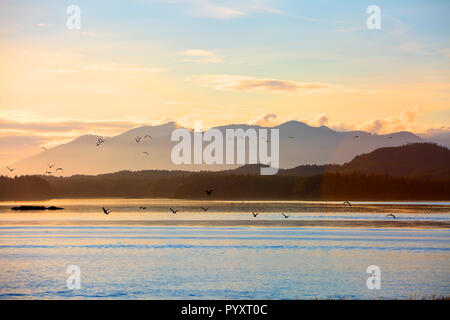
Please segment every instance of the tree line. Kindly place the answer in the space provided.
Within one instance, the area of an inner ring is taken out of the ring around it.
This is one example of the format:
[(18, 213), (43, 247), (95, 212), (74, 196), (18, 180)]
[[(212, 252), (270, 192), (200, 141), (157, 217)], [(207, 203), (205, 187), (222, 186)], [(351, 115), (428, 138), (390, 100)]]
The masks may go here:
[[(248, 174), (229, 174), (209, 172), (170, 174), (148, 174), (144, 180), (137, 172), (129, 173), (120, 173), (120, 179), (115, 175), (58, 177), (26, 176), (12, 178), (6, 177), (0, 177), (0, 200), (26, 200), (60, 198), (92, 198), (96, 197), (155, 198), (212, 199), (233, 200), (351, 200), (450, 200), (450, 180), (433, 180), (421, 178), (401, 177), (355, 173), (325, 173), (304, 177), (284, 175), (264, 176)], [(206, 195), (205, 189), (215, 189), (211, 196)]]

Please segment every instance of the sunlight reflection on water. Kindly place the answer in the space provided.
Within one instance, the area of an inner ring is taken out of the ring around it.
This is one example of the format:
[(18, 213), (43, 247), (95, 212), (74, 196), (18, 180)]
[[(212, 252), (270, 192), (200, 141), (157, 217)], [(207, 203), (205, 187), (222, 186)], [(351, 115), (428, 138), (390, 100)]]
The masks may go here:
[[(450, 294), (450, 229), (433, 228), (429, 229), (387, 228), (233, 227), (213, 226), (204, 227), (168, 226), (93, 225), (90, 221), (131, 220), (231, 220), (254, 219), (250, 211), (263, 211), (256, 219), (281, 220), (280, 210), (287, 212), (292, 220), (391, 220), (385, 215), (393, 211), (400, 220), (449, 221), (448, 204), (433, 205), (413, 204), (387, 204), (355, 203), (350, 210), (339, 203), (291, 202), (257, 201), (253, 202), (199, 201), (132, 199), (75, 199), (25, 203), (32, 204), (64, 206), (64, 211), (12, 212), (10, 206), (26, 204), (22, 202), (0, 202), (0, 218), (4, 224), (0, 226), (0, 299), (93, 299), (98, 298), (121, 299), (286, 299), (343, 298), (358, 299), (382, 297), (387, 298), (403, 298)], [(66, 267), (73, 264), (78, 265), (82, 271), (81, 289), (72, 291), (66, 288)], [(373, 264), (378, 265), (382, 272), (381, 290), (368, 290), (366, 286), (366, 268)], [(81, 220), (89, 221), (87, 225), (52, 226), (45, 223), (50, 220), (70, 221)], [(40, 221), (40, 225), (8, 225), (8, 221), (36, 221)], [(102, 206), (110, 207), (112, 213), (106, 217), (101, 211)], [(180, 208), (180, 212), (174, 215), (169, 212), (168, 207)], [(208, 213), (202, 212), (199, 206), (209, 206)], [(147, 206), (141, 211), (138, 206)]]

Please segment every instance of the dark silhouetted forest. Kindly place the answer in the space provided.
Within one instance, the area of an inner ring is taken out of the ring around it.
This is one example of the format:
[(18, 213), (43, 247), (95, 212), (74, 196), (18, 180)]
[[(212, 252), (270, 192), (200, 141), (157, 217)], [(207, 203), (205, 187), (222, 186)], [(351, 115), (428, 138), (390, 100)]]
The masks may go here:
[[(144, 197), (198, 199), (223, 199), (246, 200), (252, 199), (271, 200), (444, 200), (450, 200), (450, 150), (433, 144), (413, 144), (399, 147), (381, 148), (370, 153), (355, 157), (352, 161), (344, 165), (304, 166), (280, 170), (278, 174), (273, 176), (259, 176), (259, 165), (251, 165), (232, 170), (217, 172), (199, 172), (150, 170), (137, 172), (125, 171), (95, 176), (87, 176), (79, 175), (68, 177), (36, 176), (27, 176), (12, 178), (0, 177), (0, 200), (46, 199), (50, 198), (113, 197), (140, 198)], [(211, 188), (215, 189), (211, 196), (206, 195), (205, 190)]]
[(35, 176), (23, 176), (12, 178), (0, 176), (0, 200), (39, 200), (52, 198), (54, 194), (51, 187), (49, 182), (39, 177)]
[[(205, 172), (166, 177), (159, 177), (151, 179), (136, 178), (136, 176), (123, 177), (119, 179), (98, 176), (92, 177), (45, 178), (33, 176), (27, 176), (15, 178), (0, 177), (0, 200), (24, 200), (53, 198), (112, 197), (138, 198), (143, 197), (198, 199), (233, 199), (246, 200), (253, 199), (276, 200), (339, 200), (343, 199), (354, 200), (450, 200), (450, 184), (448, 180), (434, 180), (419, 178), (394, 177), (387, 175), (370, 175), (355, 173), (328, 173), (306, 177), (277, 175), (273, 176), (245, 175), (240, 175)], [(212, 196), (207, 196), (204, 190), (214, 188)]]

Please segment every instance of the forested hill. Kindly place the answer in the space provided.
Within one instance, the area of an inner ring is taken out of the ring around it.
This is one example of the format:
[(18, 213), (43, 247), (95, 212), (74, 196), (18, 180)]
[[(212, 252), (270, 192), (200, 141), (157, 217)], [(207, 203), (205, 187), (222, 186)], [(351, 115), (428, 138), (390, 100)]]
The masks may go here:
[[(325, 165), (319, 166), (311, 165), (307, 166), (303, 165), (290, 169), (284, 170), (280, 170), (279, 174), (285, 175), (308, 176), (325, 173), (350, 173), (373, 174), (382, 174), (400, 177), (412, 177), (428, 179), (450, 180), (450, 149), (431, 143), (416, 143), (414, 144), (409, 144), (398, 147), (383, 147), (366, 154), (359, 155), (349, 162), (342, 165)], [(257, 172), (255, 168), (248, 167), (248, 172)], [(240, 168), (235, 171), (245, 172), (245, 168)]]
[[(14, 178), (0, 177), (0, 200), (41, 199), (75, 197), (125, 197), (134, 198), (147, 197), (201, 199), (254, 199), (277, 200), (287, 199), (310, 200), (339, 200), (343, 199), (354, 200), (450, 200), (450, 150), (433, 144), (413, 144), (400, 147), (381, 148), (370, 153), (355, 157), (352, 161), (343, 165), (303, 166), (281, 171), (275, 176), (260, 176), (258, 165), (247, 166), (234, 170), (218, 172), (156, 171), (120, 172), (95, 176), (74, 176), (70, 177), (28, 176)], [(205, 195), (205, 189), (215, 189), (211, 196)]]

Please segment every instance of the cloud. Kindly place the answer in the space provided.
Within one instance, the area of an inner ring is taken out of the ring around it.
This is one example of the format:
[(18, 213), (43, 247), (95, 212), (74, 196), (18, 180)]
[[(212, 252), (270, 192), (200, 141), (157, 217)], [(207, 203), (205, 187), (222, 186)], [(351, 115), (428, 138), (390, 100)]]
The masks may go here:
[(42, 68), (38, 70), (41, 72), (51, 73), (64, 74), (69, 74), (78, 72), (78, 70), (70, 69), (57, 68), (57, 69), (46, 68)]
[[(402, 111), (399, 116), (395, 117), (374, 118), (360, 124), (355, 125), (349, 124), (336, 124), (330, 125), (331, 128), (338, 131), (345, 131), (360, 130), (372, 133), (381, 134), (385, 134), (402, 131), (408, 131), (416, 133), (423, 133), (432, 132), (433, 128), (419, 122), (417, 120), (423, 113), (422, 109), (418, 106), (413, 106)], [(439, 130), (447, 126), (438, 126)]]
[(279, 117), (276, 114), (272, 113), (266, 113), (254, 119), (249, 122), (251, 124), (262, 126), (274, 126), (278, 124), (273, 120), (275, 120)]
[(129, 72), (151, 72), (149, 73), (157, 72), (157, 73), (166, 71), (167, 70), (163, 68), (153, 67), (151, 68), (147, 67), (133, 66), (125, 65), (113, 64), (109, 63), (111, 64), (93, 64), (80, 66), (79, 69), (87, 71), (106, 71)]
[(182, 60), (188, 62), (205, 63), (224, 63), (224, 61), (222, 59), (218, 58), (202, 58), (200, 59), (184, 59)]
[[(362, 93), (364, 93), (363, 90), (348, 88), (341, 85), (334, 85), (325, 83), (309, 82), (301, 82), (288, 80), (268, 79), (258, 78), (246, 76), (232, 75), (198, 75), (187, 78), (188, 81), (192, 81), (200, 85), (210, 87), (217, 90), (229, 90), (249, 92), (276, 93), (305, 94), (319, 95), (326, 94)], [(370, 94), (371, 92), (366, 91), (365, 93)]]
[(219, 19), (224, 20), (239, 18), (247, 16), (253, 13), (264, 13), (280, 15), (285, 13), (284, 12), (269, 5), (270, 0), (256, 0), (252, 1), (232, 0), (175, 0), (147, 0), (148, 3), (161, 2), (176, 5), (188, 6), (188, 10), (187, 13), (191, 16), (199, 18)]
[(204, 63), (223, 63), (224, 61), (214, 53), (210, 51), (194, 49), (195, 50), (187, 50), (183, 52), (183, 55), (186, 56), (190, 57), (194, 57), (196, 59), (184, 59), (183, 61), (193, 62)]
[(55, 25), (46, 23), (41, 22), (41, 23), (36, 24), (36, 26), (41, 27), (52, 27)]
[(246, 13), (242, 11), (233, 8), (223, 7), (215, 5), (209, 3), (205, 3), (193, 10), (194, 15), (199, 17), (219, 19), (230, 19), (246, 15)]
[(22, 54), (30, 56), (41, 56), (60, 57), (81, 57), (82, 55), (83, 54), (70, 52), (53, 51), (54, 52), (39, 50), (34, 51), (26, 50), (21, 52)]
[(59, 132), (82, 131), (95, 129), (100, 130), (110, 130), (125, 129), (134, 127), (139, 124), (134, 122), (126, 121), (78, 121), (74, 120), (53, 122), (33, 121), (21, 122), (8, 119), (4, 119), (0, 118), (0, 132), (38, 132), (42, 133)]
[(405, 122), (407, 123), (411, 123), (415, 122), (416, 118), (420, 115), (422, 111), (420, 107), (416, 106), (413, 107), (408, 109), (403, 110), (401, 114), (401, 119)]
[(155, 67), (149, 68), (151, 67), (145, 67), (124, 65), (112, 64), (90, 64), (88, 65), (81, 65), (76, 67), (72, 69), (58, 68), (45, 68), (37, 69), (41, 72), (61, 74), (71, 74), (83, 71), (94, 71), (117, 72), (128, 72), (151, 73), (157, 73), (166, 72), (166, 69), (162, 68)]
[(215, 55), (214, 53), (209, 51), (203, 50), (194, 49), (192, 50), (187, 50), (182, 53), (186, 56), (204, 57), (214, 57)]
[(325, 114), (321, 113), (321, 114), (309, 116), (305, 116), (295, 117), (294, 120), (300, 121), (312, 126), (318, 127), (327, 125), (329, 121), (329, 116)]

